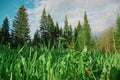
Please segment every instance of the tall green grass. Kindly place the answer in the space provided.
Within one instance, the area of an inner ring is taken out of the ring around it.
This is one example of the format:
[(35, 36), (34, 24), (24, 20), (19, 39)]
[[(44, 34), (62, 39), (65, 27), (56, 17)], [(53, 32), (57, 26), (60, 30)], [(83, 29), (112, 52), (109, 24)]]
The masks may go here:
[(79, 50), (77, 51), (73, 48), (69, 48), (65, 49), (61, 47), (53, 48), (55, 47), (50, 48), (45, 46), (41, 46), (40, 48), (26, 47), (25, 46), (21, 48), (14, 49), (10, 49), (6, 47), (0, 45), (0, 80), (120, 80), (120, 76), (119, 78), (120, 72), (120, 54), (115, 54), (105, 53), (98, 51), (94, 51), (88, 52), (86, 47), (85, 47), (81, 53)]

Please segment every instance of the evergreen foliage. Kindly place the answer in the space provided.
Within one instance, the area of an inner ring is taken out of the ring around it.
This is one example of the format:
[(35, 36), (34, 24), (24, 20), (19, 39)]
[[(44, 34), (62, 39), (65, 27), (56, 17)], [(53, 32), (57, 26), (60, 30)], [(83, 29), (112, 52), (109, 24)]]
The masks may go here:
[(76, 28), (75, 29), (75, 44), (77, 49), (82, 50), (84, 47), (84, 38), (83, 29), (81, 24), (79, 20), (78, 23), (78, 24)]
[(18, 11), (15, 17), (14, 16), (13, 25), (15, 34), (17, 43), (20, 45), (23, 45), (29, 42), (30, 40), (30, 34), (29, 36), (30, 30), (28, 22), (28, 15), (24, 6), (23, 4), (18, 10)]
[(7, 44), (9, 41), (9, 35), (10, 37), (9, 30), (9, 21), (7, 17), (6, 17), (3, 22), (2, 27), (2, 44)]
[(46, 45), (48, 45), (48, 42), (50, 41), (48, 41), (50, 37), (50, 35), (48, 31), (49, 31), (49, 27), (47, 21), (47, 16), (45, 8), (44, 7), (42, 14), (40, 22), (40, 30), (41, 38), (41, 42)]
[(35, 35), (34, 33), (33, 45), (34, 46), (35, 46), (39, 47), (40, 45), (40, 37), (39, 30), (36, 30)]
[(11, 47), (24, 46), (22, 45), (28, 44), (32, 45), (37, 46), (37, 47), (41, 45), (50, 46), (50, 47), (55, 46), (59, 44), (59, 42), (63, 43), (63, 47), (66, 48), (73, 46), (78, 50), (82, 50), (85, 47), (87, 47), (88, 51), (92, 50), (93, 49), (100, 50), (106, 52), (110, 52), (115, 53), (116, 51), (120, 52), (120, 16), (118, 16), (116, 22), (116, 27), (114, 31), (114, 28), (110, 28), (104, 33), (97, 37), (99, 37), (95, 42), (95, 40), (91, 33), (91, 29), (88, 20), (86, 11), (84, 14), (84, 21), (82, 26), (79, 20), (78, 23), (76, 27), (74, 29), (73, 23), (72, 25), (68, 23), (67, 14), (65, 17), (64, 24), (63, 28), (61, 25), (59, 28), (59, 23), (54, 24), (53, 18), (52, 18), (50, 14), (51, 13), (47, 14), (45, 8), (43, 10), (40, 20), (39, 30), (36, 31), (31, 43), (30, 34), (29, 36), (30, 30), (28, 20), (28, 15), (24, 6), (23, 4), (18, 10), (16, 15), (14, 18), (13, 23), (13, 27), (11, 31), (9, 29), (9, 22), (7, 16), (3, 22), (2, 27), (0, 30), (0, 41), (2, 44), (6, 44), (10, 43)]
[(0, 26), (0, 44), (2, 40), (2, 30)]
[(115, 43), (116, 49), (119, 53), (120, 51), (120, 16), (118, 15), (116, 22), (115, 37)]
[(48, 14), (47, 19), (48, 24), (47, 22), (48, 27), (49, 39), (47, 40), (49, 40), (51, 45), (53, 45), (55, 42), (54, 37), (55, 39), (55, 33), (54, 35), (55, 28), (53, 20), (50, 14)]
[(91, 29), (88, 21), (86, 11), (84, 14), (84, 20), (83, 29), (85, 38), (84, 39), (84, 45), (87, 46), (88, 50), (90, 50), (92, 45), (91, 44)]
[[(65, 17), (64, 26), (64, 38), (66, 39), (68, 47), (70, 45), (71, 47), (72, 43), (71, 45), (72, 41), (72, 34), (73, 36), (72, 26), (68, 24), (68, 20), (66, 15)], [(66, 45), (65, 44), (65, 46), (66, 46)]]
[(68, 23), (67, 16), (65, 16), (64, 27), (64, 37), (67, 39), (69, 35), (69, 28), (70, 30)]

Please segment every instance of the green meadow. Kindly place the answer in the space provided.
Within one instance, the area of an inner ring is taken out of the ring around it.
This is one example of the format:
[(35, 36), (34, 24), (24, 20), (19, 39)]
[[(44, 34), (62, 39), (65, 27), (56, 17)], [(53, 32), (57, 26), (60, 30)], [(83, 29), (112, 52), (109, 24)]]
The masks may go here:
[(41, 46), (40, 48), (35, 48), (23, 46), (22, 48), (12, 49), (8, 48), (10, 47), (1, 46), (0, 44), (0, 80), (120, 80), (120, 76), (119, 78), (120, 72), (120, 54), (116, 54), (104, 53), (100, 51), (87, 51), (87, 50), (86, 46), (82, 51), (78, 51), (73, 48), (69, 48), (65, 49), (59, 46), (50, 48), (45, 46)]

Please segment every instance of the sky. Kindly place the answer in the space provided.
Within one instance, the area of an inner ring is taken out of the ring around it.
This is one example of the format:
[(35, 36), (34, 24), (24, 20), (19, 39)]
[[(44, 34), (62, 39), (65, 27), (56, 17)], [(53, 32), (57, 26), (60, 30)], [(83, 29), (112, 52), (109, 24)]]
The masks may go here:
[(12, 23), (14, 18), (14, 16), (16, 16), (17, 11), (19, 7), (23, 4), (24, 4), (26, 8), (30, 9), (34, 8), (34, 5), (32, 0), (31, 3), (27, 4), (29, 3), (27, 2), (31, 0), (0, 0), (0, 25), (1, 27), (3, 23), (3, 19), (4, 21), (5, 17), (8, 17), (9, 18), (9, 22), (10, 28), (12, 27)]
[(41, 16), (43, 8), (46, 8), (47, 13), (50, 13), (52, 15), (54, 22), (59, 22), (60, 27), (63, 27), (64, 23), (64, 19), (66, 14), (70, 25), (71, 23), (72, 27), (75, 27), (77, 24), (79, 19), (83, 25), (83, 19), (84, 13), (86, 10), (88, 18), (88, 19), (91, 29), (91, 30), (93, 34), (97, 34), (103, 31), (111, 26), (115, 25), (116, 18), (117, 16), (120, 12), (120, 0), (0, 0), (0, 25), (2, 25), (2, 23), (5, 17), (7, 16), (9, 19), (10, 23), (10, 27), (12, 27), (12, 22), (17, 11), (19, 7), (23, 4), (24, 4), (28, 14), (29, 22), (31, 32), (31, 36), (33, 36), (33, 35), (37, 28), (38, 29), (39, 29), (40, 21)]

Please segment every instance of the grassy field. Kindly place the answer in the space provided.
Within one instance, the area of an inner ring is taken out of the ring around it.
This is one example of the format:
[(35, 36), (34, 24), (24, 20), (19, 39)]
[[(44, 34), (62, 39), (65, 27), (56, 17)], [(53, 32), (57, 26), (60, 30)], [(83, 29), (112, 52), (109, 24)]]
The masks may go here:
[(119, 78), (120, 72), (120, 54), (117, 54), (103, 53), (99, 51), (93, 51), (89, 52), (88, 53), (87, 48), (84, 48), (82, 52), (78, 51), (77, 52), (74, 48), (70, 48), (66, 49), (60, 47), (54, 48), (54, 47), (50, 49), (50, 48), (43, 46), (39, 48), (25, 47), (14, 49), (10, 49), (6, 47), (0, 45), (0, 80), (120, 80), (120, 76)]

